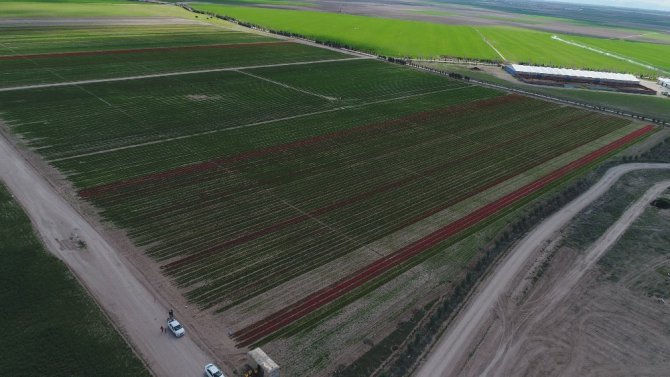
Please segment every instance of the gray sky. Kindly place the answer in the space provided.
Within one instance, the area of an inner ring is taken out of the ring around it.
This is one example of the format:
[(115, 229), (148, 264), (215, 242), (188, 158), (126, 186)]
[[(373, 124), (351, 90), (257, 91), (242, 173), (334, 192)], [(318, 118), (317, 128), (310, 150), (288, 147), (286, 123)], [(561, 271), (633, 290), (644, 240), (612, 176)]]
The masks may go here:
[(557, 1), (569, 3), (586, 4), (601, 5), (643, 9), (649, 9), (670, 11), (670, 0), (547, 0), (550, 1)]

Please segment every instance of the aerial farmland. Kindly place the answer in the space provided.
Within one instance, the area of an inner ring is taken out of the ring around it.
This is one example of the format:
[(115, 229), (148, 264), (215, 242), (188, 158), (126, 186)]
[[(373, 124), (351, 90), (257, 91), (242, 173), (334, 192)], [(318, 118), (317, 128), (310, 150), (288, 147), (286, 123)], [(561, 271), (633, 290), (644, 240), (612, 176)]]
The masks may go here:
[[(239, 373), (246, 351), (259, 346), (281, 366), (283, 375), (359, 375), (375, 345), (405, 346), (403, 323), (418, 323), (491, 263), (486, 247), (518, 218), (548, 195), (565, 187), (614, 154), (657, 133), (658, 126), (530, 97), (418, 70), (358, 52), (325, 47), (297, 39), (268, 34), (169, 5), (134, 4), (146, 18), (159, 8), (160, 22), (122, 13), (105, 21), (45, 25), (38, 22), (0, 24), (0, 130), (18, 154), (118, 251), (134, 276), (168, 308), (174, 308), (197, 347), (230, 376)], [(156, 357), (121, 324), (120, 331), (151, 370)], [(94, 245), (82, 233), (80, 245), (84, 253), (95, 253)], [(89, 288), (104, 310), (108, 308), (94, 286)], [(85, 266), (76, 275), (87, 282)], [(182, 372), (166, 368), (157, 374)], [(149, 322), (153, 334), (159, 322)]]

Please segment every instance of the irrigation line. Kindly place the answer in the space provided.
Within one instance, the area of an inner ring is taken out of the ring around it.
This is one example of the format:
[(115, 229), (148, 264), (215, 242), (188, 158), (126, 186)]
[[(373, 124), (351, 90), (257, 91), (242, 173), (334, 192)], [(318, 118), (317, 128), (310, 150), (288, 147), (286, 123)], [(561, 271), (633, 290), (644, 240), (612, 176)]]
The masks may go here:
[(670, 72), (666, 71), (662, 69), (649, 64), (637, 61), (624, 56), (619, 55), (615, 54), (583, 44), (563, 39), (556, 35), (552, 35), (551, 39), (570, 45), (584, 49), (616, 59), (620, 60), (646, 68), (667, 74), (670, 74)]
[(313, 112), (306, 113), (285, 117), (256, 122), (225, 128), (212, 130), (169, 138), (114, 148), (71, 156), (49, 160), (49, 162), (57, 162), (107, 153), (169, 142), (234, 130), (252, 127), (283, 121), (296, 119), (344, 110), (348, 110), (382, 103), (395, 101), (424, 96), (433, 94), (460, 90), (474, 86), (472, 85), (467, 85), (454, 88), (443, 89), (415, 94), (396, 97), (352, 105), (343, 106), (335, 108)]
[[(246, 66), (221, 68), (187, 71), (183, 71), (143, 75), (121, 77), (102, 79), (96, 79), (45, 84), (40, 84), (12, 87), (0, 88), (0, 92), (4, 92), (47, 88), (69, 86), (77, 86), (90, 84), (123, 81), (147, 79), (154, 78), (178, 76), (207, 73), (211, 73), (231, 71), (237, 71), (245, 69), (270, 68), (274, 67), (306, 65), (346, 61), (372, 59), (367, 57), (350, 57), (352, 58), (329, 59), (310, 61), (286, 63)], [(59, 75), (58, 78), (66, 79)]]
[(485, 43), (490, 47), (501, 57), (503, 61), (507, 61), (507, 60), (497, 48), (492, 45), (478, 28), (475, 28), (475, 29)]
[(289, 89), (302, 93), (318, 97), (330, 101), (334, 101), (338, 98), (323, 95), (299, 88), (267, 78), (247, 72), (240, 70), (235, 70), (233, 71), (253, 78), (255, 78), (264, 81)]
[[(190, 269), (188, 270), (192, 270), (192, 271), (194, 270)], [(222, 289), (218, 289), (216, 290), (220, 290)], [(274, 264), (275, 266), (277, 265), (275, 264)], [(306, 250), (305, 252), (307, 252)], [(255, 259), (254, 260), (255, 262)], [(261, 265), (262, 265), (262, 264), (261, 263)], [(283, 265), (283, 264), (282, 263), (282, 265)], [(201, 267), (200, 266), (200, 268), (201, 268)], [(196, 268), (196, 270), (197, 270), (197, 269)], [(223, 287), (222, 286), (222, 288), (223, 288)]]

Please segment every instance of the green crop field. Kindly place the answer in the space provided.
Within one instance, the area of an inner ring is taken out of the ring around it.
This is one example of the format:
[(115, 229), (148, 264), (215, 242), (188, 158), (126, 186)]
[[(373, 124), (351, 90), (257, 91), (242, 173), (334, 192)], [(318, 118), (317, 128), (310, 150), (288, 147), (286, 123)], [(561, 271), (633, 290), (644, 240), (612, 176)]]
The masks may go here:
[(116, 0), (109, 1), (103, 0), (88, 1), (82, 0), (30, 1), (4, 1), (0, 2), (0, 19), (5, 18), (44, 18), (67, 17), (77, 18), (96, 17), (175, 17), (192, 18), (187, 11), (177, 7), (146, 3), (134, 3), (126, 1)]
[(666, 44), (655, 44), (632, 41), (602, 39), (574, 36), (570, 36), (565, 38), (591, 47), (642, 63), (658, 68), (664, 71), (661, 75), (670, 75), (670, 45)]
[(201, 10), (225, 15), (264, 26), (271, 29), (288, 31), (319, 40), (332, 41), (385, 55), (396, 56), (421, 56), (430, 57), (442, 55), (473, 58), (496, 59), (497, 55), (482, 39), (474, 29), (468, 26), (458, 26), (420, 22), (306, 11), (297, 11), (202, 4), (197, 4), (195, 8)]
[(258, 35), (240, 32), (213, 26), (188, 25), (117, 26), (108, 26), (67, 27), (63, 26), (55, 27), (9, 27), (3, 28), (0, 34), (0, 55), (6, 56), (17, 55), (72, 52), (82, 51), (139, 49), (144, 48), (171, 47), (233, 43), (271, 41), (272, 39)]
[[(153, 34), (142, 33), (144, 27), (86, 28), (56, 28), (52, 36), (39, 29), (12, 30), (16, 51), (51, 55), (28, 58), (36, 67), (23, 73), (15, 58), (0, 59), (6, 80), (0, 93), (0, 123), (70, 179), (79, 197), (94, 204), (104, 218), (122, 230), (158, 264), (165, 275), (181, 289), (190, 302), (214, 315), (233, 331), (240, 346), (260, 341), (279, 348), (287, 338), (304, 337), (357, 301), (367, 299), (380, 285), (401, 277), (418, 264), (432, 271), (438, 265), (449, 269), (449, 279), (462, 275), (481, 253), (478, 247), (447, 255), (440, 253), (466, 235), (486, 228), (535, 197), (621, 147), (652, 130), (629, 121), (497, 91), (383, 62), (290, 42), (267, 44), (268, 39), (220, 29), (180, 25), (173, 34), (166, 25)], [(319, 308), (310, 307), (296, 323), (281, 323), (276, 330), (257, 336), (248, 328), (307, 297), (375, 265), (371, 280), (358, 283), (349, 291), (339, 291)], [(369, 309), (384, 322), (394, 322), (411, 310), (406, 303), (388, 314), (382, 303)], [(313, 366), (330, 352), (317, 346), (318, 336), (309, 344), (319, 349), (304, 359)], [(433, 275), (416, 283), (446, 290), (449, 283)], [(158, 46), (175, 48), (137, 52), (124, 52), (124, 40), (135, 40), (134, 49)], [(237, 44), (236, 48), (190, 48), (200, 44)], [(59, 85), (16, 89), (12, 86), (64, 81)], [(343, 334), (343, 340), (372, 335), (368, 333)], [(67, 85), (68, 80), (85, 79), (101, 80)], [(286, 349), (277, 358), (284, 363), (284, 356), (298, 350)], [(285, 362), (287, 374), (301, 369)], [(403, 254), (410, 243), (417, 254)], [(215, 72), (189, 72), (198, 69), (219, 69)], [(375, 267), (389, 260), (394, 264)], [(152, 72), (152, 77), (135, 77)]]
[(273, 41), (255, 40), (232, 33), (228, 38), (224, 37), (217, 39), (221, 44), (200, 45), (196, 46), (154, 47), (147, 49), (136, 49), (100, 54), (96, 51), (22, 56), (0, 56), (0, 88), (91, 79), (100, 79), (141, 75), (154, 75), (163, 73), (205, 70), (217, 70), (247, 66), (264, 66), (269, 60), (274, 64), (289, 64), (346, 58), (346, 56), (327, 50), (313, 49), (300, 44)]
[[(656, 76), (658, 72), (632, 63), (552, 39), (552, 33), (519, 28), (492, 26), (477, 27), (473, 26), (453, 25), (308, 11), (286, 10), (219, 5), (199, 4), (194, 7), (203, 11), (227, 16), (274, 30), (291, 32), (318, 40), (336, 42), (363, 50), (391, 56), (432, 57), (444, 56), (485, 60), (503, 60), (501, 56), (487, 44), (483, 37), (496, 48), (507, 61), (565, 67), (627, 72)], [(668, 46), (637, 42), (636, 44), (592, 38), (588, 38), (589, 43), (602, 44), (616, 51), (627, 52), (629, 47), (635, 46), (634, 57), (643, 58), (665, 66), (668, 62), (661, 62), (668, 53)], [(558, 35), (568, 40), (572, 36)]]
[[(631, 63), (608, 57), (604, 55), (552, 39), (553, 34), (549, 33), (515, 28), (495, 27), (483, 27), (479, 29), (486, 37), (508, 60), (533, 64), (575, 68), (587, 68), (601, 70), (653, 74), (653, 70), (647, 69)], [(558, 35), (562, 38), (570, 39), (563, 35)]]
[(148, 372), (84, 290), (61, 262), (45, 252), (41, 243), (33, 233), (30, 221), (4, 187), (0, 184), (0, 256), (2, 260), (0, 267), (0, 299), (2, 303), (0, 313), (4, 325), (7, 329), (0, 340), (0, 369), (5, 376), (43, 375), (68, 377), (89, 375), (114, 377), (121, 376), (149, 376)]

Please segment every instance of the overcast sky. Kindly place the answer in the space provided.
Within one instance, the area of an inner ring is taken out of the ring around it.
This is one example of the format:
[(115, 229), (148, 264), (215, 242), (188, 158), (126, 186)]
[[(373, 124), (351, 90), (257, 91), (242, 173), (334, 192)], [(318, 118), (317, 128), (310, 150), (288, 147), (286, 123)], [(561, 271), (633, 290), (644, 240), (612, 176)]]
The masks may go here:
[(570, 3), (585, 4), (601, 5), (623, 7), (629, 8), (648, 9), (670, 11), (670, 0), (547, 0), (550, 1), (557, 1)]

